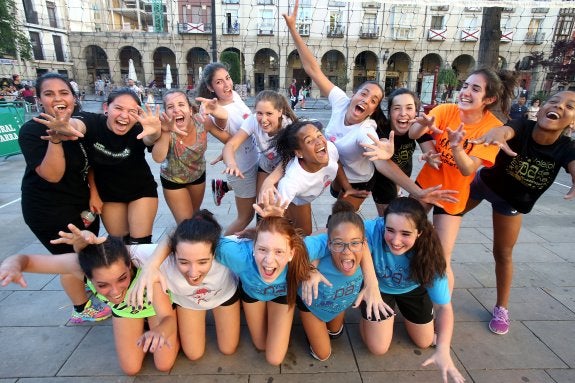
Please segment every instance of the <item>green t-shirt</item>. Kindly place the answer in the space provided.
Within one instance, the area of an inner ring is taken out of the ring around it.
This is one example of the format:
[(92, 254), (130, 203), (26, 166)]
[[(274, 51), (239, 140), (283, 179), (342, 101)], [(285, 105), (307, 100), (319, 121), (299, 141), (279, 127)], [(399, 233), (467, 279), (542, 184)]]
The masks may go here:
[[(86, 283), (95, 296), (112, 309), (113, 316), (125, 318), (145, 318), (157, 315), (152, 305), (147, 305), (147, 298), (144, 294), (144, 305), (142, 309), (134, 308), (123, 302), (117, 304), (113, 304), (104, 296), (98, 293), (90, 280), (86, 278)], [(138, 267), (131, 270), (136, 270), (136, 273), (133, 273), (133, 277), (130, 284), (129, 289), (130, 291), (132, 289), (135, 282), (139, 276), (141, 271)]]

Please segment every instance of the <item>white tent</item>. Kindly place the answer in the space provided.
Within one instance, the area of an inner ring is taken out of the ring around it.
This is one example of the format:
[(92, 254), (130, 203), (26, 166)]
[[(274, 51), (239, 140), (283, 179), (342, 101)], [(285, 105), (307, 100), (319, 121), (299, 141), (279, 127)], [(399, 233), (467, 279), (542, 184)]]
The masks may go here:
[(171, 89), (172, 81), (173, 83), (171, 71), (170, 64), (167, 64), (166, 69), (165, 81), (165, 85), (166, 89)]
[(136, 73), (134, 64), (133, 59), (129, 59), (129, 63), (128, 78), (134, 80), (134, 82), (137, 82), (137, 75)]

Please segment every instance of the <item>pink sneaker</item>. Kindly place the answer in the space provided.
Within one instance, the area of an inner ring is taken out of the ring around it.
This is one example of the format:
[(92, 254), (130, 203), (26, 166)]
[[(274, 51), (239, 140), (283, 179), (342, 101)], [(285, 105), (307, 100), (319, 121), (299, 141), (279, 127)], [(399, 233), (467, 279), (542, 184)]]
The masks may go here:
[(224, 186), (224, 181), (220, 179), (212, 179), (211, 182), (212, 194), (214, 202), (216, 206), (220, 206), (221, 205), (221, 201), (224, 196), (226, 192)]
[(493, 310), (491, 322), (490, 320), (489, 324), (489, 328), (493, 333), (501, 335), (508, 333), (509, 329), (509, 314), (507, 309), (499, 306), (495, 306)]

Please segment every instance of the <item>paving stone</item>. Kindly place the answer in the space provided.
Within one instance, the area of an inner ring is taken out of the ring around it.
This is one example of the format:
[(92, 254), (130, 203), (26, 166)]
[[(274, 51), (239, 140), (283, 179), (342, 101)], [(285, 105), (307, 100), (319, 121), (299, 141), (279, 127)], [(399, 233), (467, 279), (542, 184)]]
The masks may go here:
[(512, 382), (526, 382), (549, 383), (555, 383), (556, 381), (552, 378), (543, 370), (514, 369), (516, 370), (470, 370), (469, 373), (472, 378), (474, 383)]
[(555, 299), (560, 302), (571, 311), (575, 312), (575, 287), (542, 287), (543, 291), (544, 291)]
[(555, 368), (563, 368), (567, 367), (566, 363), (559, 358), (539, 337), (534, 335), (523, 323), (512, 321), (509, 333), (503, 336), (496, 335), (490, 332), (485, 322), (458, 322), (454, 329), (454, 334), (452, 342), (452, 349), (467, 370), (482, 370), (538, 369)]
[(575, 368), (575, 349), (573, 346), (573, 341), (575, 338), (575, 320), (565, 321), (555, 321), (545, 320), (543, 321), (527, 321), (523, 323), (544, 343), (571, 368)]
[(58, 292), (46, 291), (23, 291), (15, 291), (15, 292), (0, 302), (0, 323), (4, 326), (20, 326), (24, 323), (28, 326), (58, 326), (65, 325), (69, 319), (73, 309), (72, 304), (69, 299), (63, 291)]
[(90, 328), (77, 326), (73, 327), (19, 327), (7, 326), (3, 324), (0, 328), (0, 339), (2, 339), (2, 346), (0, 350), (0, 376), (7, 377), (42, 377), (55, 376)]

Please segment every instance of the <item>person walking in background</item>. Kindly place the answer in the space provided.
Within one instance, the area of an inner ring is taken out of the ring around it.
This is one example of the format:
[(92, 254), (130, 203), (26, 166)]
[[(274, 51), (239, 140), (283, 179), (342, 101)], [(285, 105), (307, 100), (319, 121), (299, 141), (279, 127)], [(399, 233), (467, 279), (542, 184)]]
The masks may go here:
[(298, 102), (298, 92), (296, 82), (297, 84), (297, 80), (295, 78), (291, 80), (293, 81), (292, 82), (289, 87), (289, 96), (292, 110), (296, 108), (295, 107)]

